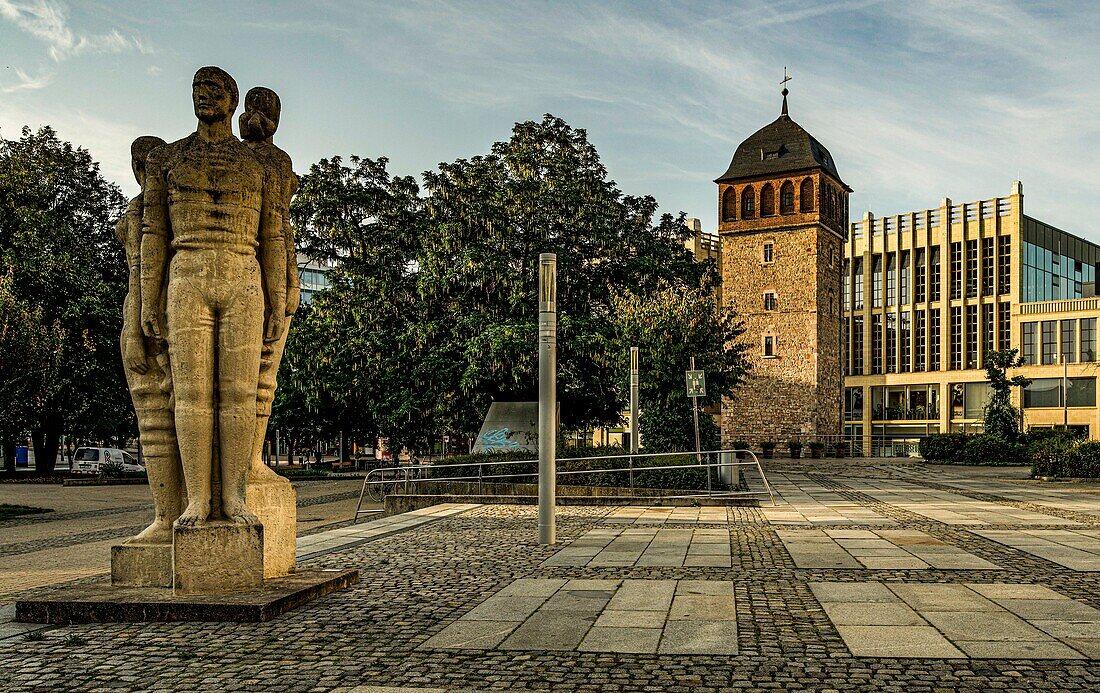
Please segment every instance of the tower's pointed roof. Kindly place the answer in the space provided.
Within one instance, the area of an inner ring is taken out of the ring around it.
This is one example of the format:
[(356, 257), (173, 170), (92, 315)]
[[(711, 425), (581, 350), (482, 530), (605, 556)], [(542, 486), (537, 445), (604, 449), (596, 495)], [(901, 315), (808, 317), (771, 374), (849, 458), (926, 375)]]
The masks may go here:
[(821, 168), (843, 184), (831, 155), (826, 147), (789, 117), (787, 105), (787, 90), (784, 88), (782, 113), (776, 120), (757, 131), (738, 146), (726, 172), (714, 182), (720, 182), (774, 175), (810, 169)]

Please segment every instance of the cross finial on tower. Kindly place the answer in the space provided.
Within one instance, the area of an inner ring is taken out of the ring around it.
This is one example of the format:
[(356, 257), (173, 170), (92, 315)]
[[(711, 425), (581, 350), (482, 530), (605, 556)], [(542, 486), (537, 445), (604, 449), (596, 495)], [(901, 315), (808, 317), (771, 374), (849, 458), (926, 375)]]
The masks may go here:
[(786, 65), (784, 68), (784, 76), (780, 83), (783, 87), (781, 93), (783, 97), (783, 101), (781, 115), (788, 115), (788, 111), (787, 96), (789, 92), (785, 85), (785, 84), (793, 78), (788, 74)]

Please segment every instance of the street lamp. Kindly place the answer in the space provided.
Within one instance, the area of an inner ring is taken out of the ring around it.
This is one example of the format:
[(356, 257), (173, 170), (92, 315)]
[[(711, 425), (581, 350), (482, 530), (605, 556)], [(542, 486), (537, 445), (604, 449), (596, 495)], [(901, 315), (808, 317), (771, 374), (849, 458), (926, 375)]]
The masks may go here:
[(553, 545), (556, 540), (556, 520), (555, 516), (556, 490), (556, 330), (557, 323), (556, 306), (556, 254), (544, 253), (539, 255), (539, 282), (538, 291), (539, 325), (538, 337), (539, 347), (539, 419), (538, 423), (539, 471), (538, 523), (539, 543), (543, 545)]

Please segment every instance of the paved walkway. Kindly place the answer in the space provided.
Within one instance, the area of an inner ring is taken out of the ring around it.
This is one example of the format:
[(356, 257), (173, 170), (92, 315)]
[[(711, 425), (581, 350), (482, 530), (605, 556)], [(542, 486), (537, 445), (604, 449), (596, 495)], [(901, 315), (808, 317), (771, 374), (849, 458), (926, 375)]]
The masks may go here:
[[(559, 507), (557, 546), (538, 546), (535, 506), (452, 505), (303, 535), (301, 564), (317, 568), (357, 567), (363, 582), (265, 624), (115, 624), (45, 628), (32, 638), (0, 639), (1, 688), (36, 691), (97, 690), (474, 691), (500, 690), (639, 691), (708, 691), (783, 689), (850, 691), (1088, 691), (1100, 689), (1100, 572), (1093, 567), (1100, 552), (1100, 497), (1088, 486), (1021, 482), (1018, 470), (943, 469), (902, 460), (768, 461), (780, 495), (777, 506), (715, 508)], [(65, 572), (65, 552), (98, 550), (96, 541), (3, 557), (34, 558)], [(0, 547), (26, 544), (34, 523), (5, 526)]]

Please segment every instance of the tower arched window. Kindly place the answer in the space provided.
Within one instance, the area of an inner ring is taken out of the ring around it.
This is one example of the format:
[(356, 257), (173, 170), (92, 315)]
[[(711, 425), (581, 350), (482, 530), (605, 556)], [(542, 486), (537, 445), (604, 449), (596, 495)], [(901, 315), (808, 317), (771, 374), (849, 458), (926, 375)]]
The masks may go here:
[(801, 182), (799, 195), (800, 201), (800, 212), (810, 212), (814, 210), (814, 184), (812, 179), (807, 178)]
[(737, 203), (736, 194), (733, 187), (727, 187), (724, 191), (722, 197), (722, 221), (732, 221), (736, 219), (736, 209)]
[(785, 181), (781, 187), (780, 192), (780, 214), (792, 214), (794, 211), (794, 185), (789, 181)]
[(763, 216), (775, 215), (775, 208), (774, 189), (770, 183), (764, 185), (761, 191), (760, 208), (760, 215)]
[(751, 186), (746, 186), (741, 193), (741, 217), (744, 219), (755, 217), (755, 189)]

